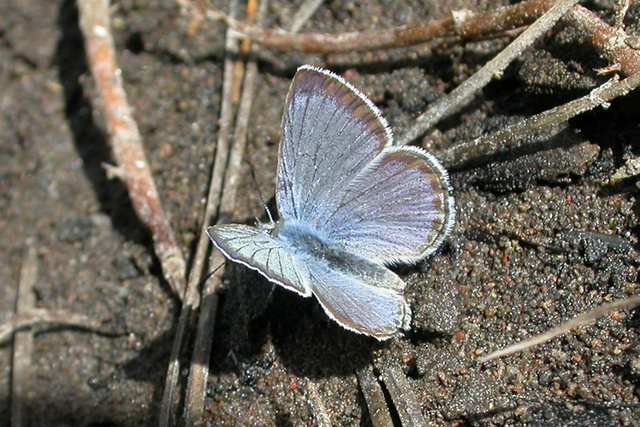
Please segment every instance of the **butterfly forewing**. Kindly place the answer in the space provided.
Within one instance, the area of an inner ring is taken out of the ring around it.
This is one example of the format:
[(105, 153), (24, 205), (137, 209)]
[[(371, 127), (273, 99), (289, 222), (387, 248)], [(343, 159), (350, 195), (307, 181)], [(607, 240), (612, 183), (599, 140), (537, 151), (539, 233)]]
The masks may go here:
[(277, 201), (280, 214), (285, 221), (293, 219), (313, 227), (333, 241), (343, 243), (356, 254), (380, 263), (414, 262), (434, 251), (450, 230), (453, 223), (453, 201), (446, 172), (434, 157), (419, 149), (395, 147), (391, 146), (392, 137), (387, 125), (377, 109), (366, 97), (340, 78), (326, 71), (304, 66), (296, 74), (287, 97), (283, 121), (283, 132), (278, 169)]
[(299, 262), (289, 248), (281, 241), (273, 238), (265, 231), (261, 229), (244, 225), (227, 224), (210, 227), (207, 231), (208, 235), (218, 249), (228, 258), (257, 271), (271, 281), (304, 296), (310, 296), (311, 292), (307, 283), (308, 271), (307, 265)]
[(325, 223), (327, 215), (333, 211), (340, 199), (335, 196), (341, 194), (350, 182), (390, 143), (391, 134), (386, 123), (375, 106), (354, 88), (342, 79), (325, 71), (308, 66), (302, 66), (293, 80), (286, 100), (282, 126), (282, 139), (278, 167), (278, 178), (276, 198), (280, 215), (285, 220), (293, 219), (309, 224), (321, 226)]

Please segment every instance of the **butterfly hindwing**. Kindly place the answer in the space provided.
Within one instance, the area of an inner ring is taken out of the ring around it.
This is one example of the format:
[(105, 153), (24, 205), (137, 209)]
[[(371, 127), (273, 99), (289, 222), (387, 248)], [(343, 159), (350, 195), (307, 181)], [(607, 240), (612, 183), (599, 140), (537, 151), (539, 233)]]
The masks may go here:
[[(309, 270), (311, 274), (309, 283), (312, 291), (329, 317), (333, 319), (346, 329), (359, 333), (373, 336), (379, 340), (383, 340), (399, 335), (400, 331), (409, 327), (411, 316), (411, 310), (402, 293), (404, 282), (394, 273), (382, 266), (365, 262), (361, 265), (355, 267), (361, 269), (361, 274), (328, 267), (325, 263), (318, 261), (309, 265)], [(374, 274), (365, 274), (372, 269), (375, 269)]]
[(326, 222), (327, 238), (344, 243), (346, 250), (378, 263), (414, 262), (426, 256), (438, 247), (453, 225), (454, 217), (454, 207), (446, 172), (432, 156), (422, 150), (412, 147), (394, 147), (386, 149), (352, 181), (342, 194), (341, 201)]

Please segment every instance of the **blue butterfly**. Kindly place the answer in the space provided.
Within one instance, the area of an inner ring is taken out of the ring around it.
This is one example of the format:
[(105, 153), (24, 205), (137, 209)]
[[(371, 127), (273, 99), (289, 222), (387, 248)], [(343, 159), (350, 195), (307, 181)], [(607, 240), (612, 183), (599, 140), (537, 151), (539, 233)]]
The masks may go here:
[(315, 296), (328, 316), (346, 329), (383, 340), (393, 337), (410, 326), (411, 310), (403, 294), (406, 283), (386, 265), (401, 263), (414, 263), (434, 252), (447, 236), (454, 224), (455, 208), (447, 172), (434, 156), (418, 148), (394, 146), (391, 130), (378, 109), (368, 98), (342, 78), (324, 69), (304, 65), (299, 68), (288, 92), (282, 124), (282, 140), (279, 147), (276, 199), (280, 220), (255, 227), (228, 224), (211, 227), (206, 231), (214, 244), (227, 258), (257, 271), (272, 282), (306, 297)]

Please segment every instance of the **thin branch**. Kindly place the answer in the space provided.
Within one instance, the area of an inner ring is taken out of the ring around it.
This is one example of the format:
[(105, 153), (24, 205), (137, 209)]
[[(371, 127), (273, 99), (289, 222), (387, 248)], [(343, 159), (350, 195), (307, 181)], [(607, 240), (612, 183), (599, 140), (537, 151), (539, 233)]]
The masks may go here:
[(616, 0), (613, 8), (615, 16), (615, 26), (618, 28), (622, 28), (624, 24), (623, 22), (626, 15), (631, 4), (631, 0)]
[(298, 51), (322, 54), (404, 47), (423, 43), (440, 37), (457, 36), (468, 38), (480, 37), (531, 24), (553, 6), (554, 0), (531, 0), (511, 6), (504, 7), (488, 12), (473, 14), (452, 13), (452, 18), (376, 31), (333, 34), (321, 34), (315, 33), (297, 34), (280, 30), (269, 30), (235, 20), (216, 10), (202, 10), (210, 19), (223, 20), (241, 36), (260, 44), (266, 48), (278, 51)]
[[(640, 85), (640, 52), (629, 47), (624, 41), (627, 37), (623, 30), (609, 26), (588, 10), (576, 5), (563, 19), (573, 26), (579, 28), (586, 37), (590, 37), (593, 46), (604, 56), (615, 65), (621, 73), (632, 76), (619, 82), (615, 81), (609, 82), (593, 90), (590, 94), (539, 114), (496, 132), (456, 146), (438, 156), (448, 168), (456, 169), (464, 166), (475, 158), (492, 155), (497, 153), (516, 149), (527, 144), (532, 144), (537, 142), (532, 136), (551, 129), (569, 119), (599, 106), (605, 105), (615, 98), (625, 95)], [(625, 174), (614, 175), (614, 182)]]
[(624, 76), (630, 76), (640, 72), (640, 51), (629, 46), (627, 42), (630, 38), (623, 29), (610, 26), (589, 10), (581, 6), (572, 9), (564, 18), (564, 22), (580, 30), (589, 40), (594, 48), (605, 58), (610, 62), (614, 64), (616, 71), (620, 71)]
[[(222, 282), (224, 268), (220, 267), (205, 283), (203, 291), (202, 304), (196, 332), (196, 339), (190, 367), (189, 382), (187, 389), (187, 399), (185, 405), (185, 425), (191, 425), (202, 417), (206, 387), (208, 377), (210, 356), (213, 344), (214, 323), (217, 310), (218, 297), (217, 292)], [(218, 224), (230, 221), (230, 214), (235, 211), (236, 196), (241, 177), (242, 164), (247, 140), (247, 132), (254, 93), (255, 80), (258, 70), (254, 52), (252, 51), (246, 65), (246, 71), (236, 124), (234, 139), (225, 176)], [(216, 266), (220, 265), (224, 266), (225, 258), (218, 250), (213, 250), (210, 265)], [(260, 4), (256, 19), (258, 24), (262, 23), (266, 14), (267, 0), (263, 0)]]
[(46, 326), (51, 327), (65, 326), (87, 330), (101, 334), (115, 336), (120, 334), (107, 333), (103, 331), (101, 323), (83, 315), (74, 313), (64, 310), (54, 310), (34, 308), (14, 316), (7, 321), (0, 325), (0, 344), (4, 344), (17, 332), (29, 328)]
[(300, 7), (296, 13), (293, 17), (287, 30), (291, 33), (297, 33), (302, 27), (313, 15), (322, 4), (323, 4), (324, 0), (306, 0)]
[(626, 95), (640, 85), (640, 73), (619, 81), (610, 81), (595, 89), (587, 95), (526, 119), (488, 135), (456, 146), (442, 153), (438, 157), (448, 169), (458, 169), (466, 165), (474, 159), (493, 155), (497, 153), (516, 149), (536, 141), (532, 136), (549, 129), (574, 117), (601, 105), (605, 105), (614, 98)]
[(416, 398), (412, 388), (408, 382), (405, 374), (396, 366), (390, 363), (385, 364), (379, 361), (376, 366), (380, 372), (380, 376), (394, 404), (402, 425), (407, 426), (425, 427), (429, 425), (422, 414), (421, 407)]
[(114, 44), (110, 29), (109, 0), (79, 0), (80, 26), (84, 36), (87, 59), (98, 90), (114, 155), (117, 162), (119, 174), (126, 184), (133, 207), (139, 219), (150, 231), (153, 239), (155, 252), (160, 261), (164, 276), (177, 296), (182, 299), (185, 291), (185, 263), (183, 254), (175, 239), (173, 231), (162, 207), (142, 145), (139, 131), (126, 97), (119, 68), (117, 66)]
[[(238, 54), (238, 41), (228, 29), (225, 44), (226, 57), (224, 61), (224, 71), (222, 89), (221, 113), (216, 148), (216, 155), (212, 169), (207, 200), (193, 266), (191, 270), (184, 304), (179, 318), (167, 372), (162, 400), (159, 425), (163, 427), (174, 426), (179, 397), (178, 388), (178, 383), (181, 376), (181, 363), (180, 356), (185, 342), (187, 330), (200, 307), (201, 299), (199, 287), (206, 263), (206, 255), (211, 245), (205, 229), (213, 222), (219, 208), (224, 176), (229, 154), (229, 141), (230, 131), (233, 121), (233, 93), (236, 63), (233, 58)], [(235, 17), (238, 0), (232, 0), (229, 4), (229, 14)], [(191, 400), (188, 396), (185, 400)]]
[(381, 386), (373, 371), (372, 365), (367, 365), (356, 371), (360, 389), (364, 396), (371, 422), (374, 427), (385, 427), (393, 425), (391, 415)]
[(566, 333), (574, 329), (591, 323), (600, 317), (614, 310), (621, 309), (634, 308), (640, 306), (640, 296), (635, 296), (603, 305), (586, 313), (580, 315), (547, 332), (540, 334), (528, 339), (489, 354), (489, 355), (478, 358), (478, 361), (482, 363), (515, 353), (549, 341), (554, 338)]
[(308, 378), (306, 379), (306, 394), (308, 398), (307, 400), (310, 405), (315, 418), (316, 424), (319, 427), (329, 427), (332, 425), (329, 413), (318, 391), (318, 388), (315, 382)]
[(481, 69), (450, 93), (446, 95), (430, 106), (428, 110), (417, 118), (414, 123), (398, 140), (397, 145), (409, 144), (422, 135), (443, 118), (458, 110), (470, 100), (474, 94), (487, 84), (495, 76), (500, 75), (509, 64), (548, 30), (572, 7), (580, 0), (561, 0), (521, 34), (511, 43)]
[[(11, 427), (19, 427), (27, 424), (24, 414), (25, 401), (27, 397), (27, 391), (31, 384), (31, 362), (33, 347), (33, 335), (31, 330), (15, 332), (13, 343), (13, 353), (11, 375)], [(15, 311), (17, 317), (32, 310), (35, 304), (35, 296), (33, 292), (33, 287), (37, 279), (38, 270), (37, 247), (33, 238), (27, 238), (18, 287), (18, 292)]]
[[(211, 255), (210, 266), (221, 266), (204, 283), (202, 306), (198, 323), (188, 382), (185, 406), (184, 423), (189, 425), (200, 420), (203, 411), (210, 356), (212, 350), (215, 316), (217, 311), (218, 297), (217, 292), (222, 282), (224, 271), (225, 257), (215, 249)], [(233, 148), (229, 157), (224, 180), (224, 189), (220, 203), (221, 207), (217, 223), (225, 223), (231, 220), (232, 213), (235, 209), (236, 195), (241, 175), (241, 166), (247, 140), (247, 131), (249, 123), (250, 113), (254, 92), (255, 79), (257, 75), (257, 63), (255, 59), (255, 52), (250, 50), (249, 44), (242, 44), (243, 53), (250, 53), (246, 71), (236, 125)], [(256, 21), (259, 25), (263, 22), (266, 14), (267, 0), (260, 3)], [(249, 2), (247, 16), (255, 15), (255, 4)], [(221, 173), (225, 170), (216, 160), (216, 166)], [(235, 70), (239, 68), (236, 63)], [(302, 25), (303, 21), (297, 24)]]
[(613, 185), (619, 182), (619, 181), (640, 175), (640, 157), (636, 157), (626, 161), (624, 165), (616, 170), (610, 179), (609, 184)]

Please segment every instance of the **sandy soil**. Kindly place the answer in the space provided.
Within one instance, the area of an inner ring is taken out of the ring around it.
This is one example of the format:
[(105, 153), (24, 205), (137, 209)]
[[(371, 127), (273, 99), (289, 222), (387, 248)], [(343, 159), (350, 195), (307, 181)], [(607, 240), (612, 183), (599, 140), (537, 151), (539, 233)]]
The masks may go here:
[[(275, 288), (248, 270), (229, 265), (218, 314), (207, 404), (207, 425), (316, 425), (311, 393), (323, 403), (333, 425), (371, 425), (354, 371), (374, 361), (393, 364), (406, 374), (427, 419), (437, 425), (598, 425), (603, 426), (640, 425), (640, 354), (637, 312), (618, 312), (545, 345), (486, 365), (476, 363), (477, 356), (546, 330), (571, 317), (607, 302), (637, 294), (638, 208), (634, 181), (609, 188), (602, 184), (625, 159), (640, 153), (640, 99), (637, 93), (571, 121), (560, 134), (524, 152), (514, 152), (452, 174), (459, 215), (454, 232), (440, 252), (418, 268), (401, 268), (415, 319), (407, 336), (384, 344), (345, 331), (328, 319), (317, 303)], [(155, 425), (179, 307), (159, 273), (148, 235), (135, 218), (122, 183), (107, 179), (102, 164), (112, 161), (94, 86), (88, 72), (74, 2), (0, 1), (0, 233), (0, 321), (13, 315), (26, 237), (37, 238), (39, 272), (35, 287), (36, 307), (65, 310), (85, 315), (127, 335), (112, 337), (64, 327), (37, 329), (25, 410), (28, 426)], [(123, 1), (113, 11), (113, 29), (125, 84), (163, 202), (186, 254), (192, 254), (213, 157), (219, 111), (224, 26), (206, 22), (195, 35), (187, 36), (188, 18), (173, 1)], [(477, 43), (446, 43), (401, 50), (321, 56), (293, 54), (263, 54), (252, 115), (245, 171), (253, 167), (263, 193), (273, 195), (280, 116), (289, 82), (298, 64), (311, 63), (334, 69), (372, 98), (396, 130), (403, 130), (428, 104), (458, 85), (509, 42), (507, 37)], [(438, 142), (428, 146), (436, 152), (584, 94), (608, 79), (593, 70), (608, 65), (570, 29), (561, 26), (526, 53), (462, 112), (440, 124)], [(487, 10), (501, 3), (454, 0), (439, 2), (334, 2), (322, 6), (304, 31), (340, 32), (381, 28), (448, 16), (449, 10)], [(0, 426), (9, 425), (12, 345), (0, 346)], [(240, 193), (236, 221), (248, 222), (263, 212), (256, 187), (247, 172)], [(284, 26), (298, 6), (273, 2), (267, 25)], [(629, 33), (638, 35), (640, 4), (634, 4), (626, 21)], [(587, 6), (611, 20), (610, 3)]]

